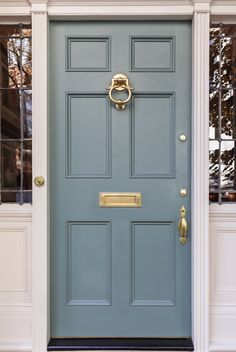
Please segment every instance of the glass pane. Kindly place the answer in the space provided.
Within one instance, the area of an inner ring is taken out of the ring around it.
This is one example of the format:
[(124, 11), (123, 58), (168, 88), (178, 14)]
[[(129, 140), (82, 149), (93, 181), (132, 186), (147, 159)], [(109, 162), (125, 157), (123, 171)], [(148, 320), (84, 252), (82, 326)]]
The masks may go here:
[(14, 201), (14, 204), (17, 200), (17, 197), (18, 193), (14, 192), (2, 192), (1, 195), (1, 201), (4, 203), (13, 203)]
[(221, 39), (221, 45), (222, 49), (221, 54), (221, 85), (225, 87), (234, 86), (235, 88), (236, 84), (236, 79), (234, 71), (235, 71), (236, 53), (236, 38), (225, 37)]
[(28, 192), (23, 192), (22, 197), (23, 198), (22, 201), (24, 203), (32, 203), (32, 191)]
[(228, 90), (226, 91), (222, 91), (221, 108), (221, 137), (224, 139), (236, 139), (236, 91), (232, 90)]
[(210, 192), (209, 195), (209, 201), (212, 202), (218, 202), (219, 200), (218, 201), (219, 196), (218, 193)]
[(0, 25), (0, 36), (20, 36), (20, 26), (18, 25)]
[(24, 125), (24, 138), (31, 138), (32, 136), (32, 91), (30, 90), (25, 90), (27, 91), (22, 91), (22, 109)]
[(0, 87), (5, 88), (21, 88), (21, 40), (13, 38), (2, 38), (0, 41), (1, 66), (1, 73)]
[(4, 190), (8, 190), (12, 189), (16, 190), (19, 189), (20, 185), (20, 167), (21, 163), (20, 158), (20, 143), (18, 142), (2, 142), (1, 145), (1, 189)]
[(222, 202), (235, 202), (236, 200), (236, 193), (228, 191), (224, 192), (221, 195)]
[(210, 35), (210, 81), (210, 85), (215, 86), (219, 86), (219, 69), (220, 59), (219, 55), (220, 49), (220, 38), (218, 37), (219, 33), (219, 28), (211, 28)]
[(211, 92), (210, 93), (210, 102), (209, 100), (210, 107), (209, 124), (210, 122), (209, 131), (209, 135), (210, 139), (217, 139), (220, 137), (219, 134), (219, 94), (217, 91), (213, 91)]
[(32, 36), (32, 32), (31, 25), (24, 25), (22, 28), (22, 36), (25, 37), (30, 37)]
[(225, 24), (221, 26), (221, 34), (222, 36), (235, 37), (236, 35), (236, 26), (231, 24)]
[(32, 42), (30, 38), (28, 38), (22, 40), (22, 87), (25, 87), (30, 88), (32, 83), (31, 81), (32, 75)]
[(235, 158), (236, 146), (236, 142), (230, 141), (222, 141), (221, 144), (221, 186), (222, 190), (228, 191), (229, 190), (236, 190), (235, 169)]
[(217, 141), (210, 141), (209, 146), (209, 171), (210, 177), (209, 184), (210, 192), (216, 192), (218, 191), (219, 175), (219, 142)]
[(26, 190), (32, 190), (32, 142), (30, 141), (26, 141), (28, 142), (24, 142), (23, 157), (23, 189)]
[(0, 91), (0, 106), (1, 128), (1, 138), (14, 139), (19, 139), (21, 135), (20, 120), (20, 92), (17, 90), (10, 90), (6, 89)]

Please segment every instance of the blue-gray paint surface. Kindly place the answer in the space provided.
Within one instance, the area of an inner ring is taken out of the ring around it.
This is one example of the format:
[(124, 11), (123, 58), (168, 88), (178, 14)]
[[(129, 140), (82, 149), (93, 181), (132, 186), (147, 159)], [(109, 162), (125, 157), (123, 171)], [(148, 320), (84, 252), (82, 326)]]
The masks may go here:
[[(51, 336), (58, 337), (182, 337), (191, 335), (191, 234), (189, 229), (187, 244), (183, 246), (179, 241), (178, 224), (180, 207), (184, 205), (187, 210), (187, 218), (190, 226), (191, 213), (190, 190), (191, 108), (191, 23), (187, 21), (138, 22), (134, 21), (92, 22), (50, 22), (50, 108), (51, 230)], [(110, 86), (112, 76), (118, 73), (127, 74), (133, 88), (132, 99), (125, 110), (119, 111), (110, 102), (106, 88)], [(142, 208), (99, 208), (99, 192), (142, 192)], [(187, 198), (180, 197), (179, 192), (182, 187), (187, 188)], [(178, 137), (183, 133), (187, 135), (187, 142), (181, 142)]]

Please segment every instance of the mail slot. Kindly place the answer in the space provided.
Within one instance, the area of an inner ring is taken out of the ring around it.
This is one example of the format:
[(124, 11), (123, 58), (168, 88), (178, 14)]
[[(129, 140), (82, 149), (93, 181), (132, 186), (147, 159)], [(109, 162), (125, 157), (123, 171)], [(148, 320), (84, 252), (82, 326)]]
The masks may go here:
[(100, 192), (99, 195), (99, 206), (102, 207), (141, 207), (142, 203), (141, 197), (141, 193), (139, 192), (134, 192), (130, 193), (126, 192), (117, 193), (119, 192), (114, 193), (106, 192)]

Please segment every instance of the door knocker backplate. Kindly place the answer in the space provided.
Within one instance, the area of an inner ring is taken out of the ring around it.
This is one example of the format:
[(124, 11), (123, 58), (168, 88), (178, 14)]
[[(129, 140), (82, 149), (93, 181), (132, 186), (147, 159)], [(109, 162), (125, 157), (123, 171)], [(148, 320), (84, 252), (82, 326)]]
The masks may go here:
[[(109, 90), (109, 97), (112, 103), (116, 105), (114, 106), (118, 109), (116, 110), (121, 110), (125, 109), (126, 105), (130, 100), (132, 95), (131, 90), (133, 90), (134, 89), (130, 86), (128, 78), (125, 74), (119, 73), (113, 76), (111, 85), (106, 89)], [(123, 100), (119, 99), (115, 99), (112, 94), (114, 90), (117, 91), (127, 91), (127, 98)]]

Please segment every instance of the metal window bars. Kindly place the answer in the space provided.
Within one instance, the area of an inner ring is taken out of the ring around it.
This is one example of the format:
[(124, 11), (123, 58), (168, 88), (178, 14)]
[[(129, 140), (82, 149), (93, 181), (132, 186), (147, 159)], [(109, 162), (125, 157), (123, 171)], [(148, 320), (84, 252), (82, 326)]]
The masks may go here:
[(235, 159), (236, 153), (236, 25), (222, 24), (217, 25), (211, 25), (210, 32), (210, 91), (209, 95), (210, 105), (209, 148), (209, 196), (210, 202), (217, 202), (220, 204), (226, 202), (236, 202), (236, 163)]
[(31, 25), (16, 24), (18, 25), (1, 25), (0, 28), (0, 159), (1, 163), (0, 174), (0, 203), (16, 203), (20, 204), (32, 202), (32, 89), (31, 85), (32, 73), (32, 50), (31, 29)]

